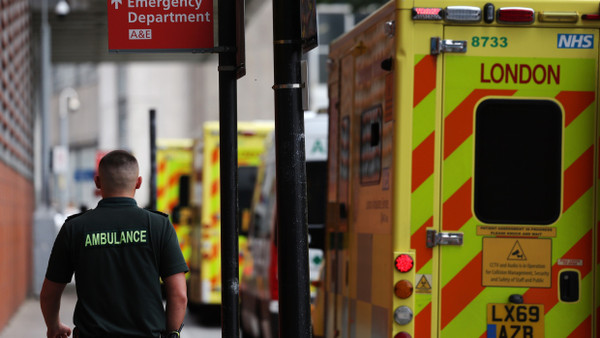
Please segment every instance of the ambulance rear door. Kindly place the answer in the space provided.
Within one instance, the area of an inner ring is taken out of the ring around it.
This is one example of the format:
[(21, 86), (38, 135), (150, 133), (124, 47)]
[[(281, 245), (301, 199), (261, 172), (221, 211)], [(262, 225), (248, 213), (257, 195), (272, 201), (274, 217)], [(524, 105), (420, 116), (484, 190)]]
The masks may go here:
[(598, 29), (543, 28), (533, 26), (446, 26), (441, 40), (465, 41), (466, 50), (441, 53), (443, 68), (440, 207), (439, 228), (429, 229), (428, 236), (439, 270), (434, 282), (437, 288), (438, 333), (440, 337), (591, 337), (594, 329), (594, 266), (595, 179), (594, 170), (597, 160), (597, 115)]

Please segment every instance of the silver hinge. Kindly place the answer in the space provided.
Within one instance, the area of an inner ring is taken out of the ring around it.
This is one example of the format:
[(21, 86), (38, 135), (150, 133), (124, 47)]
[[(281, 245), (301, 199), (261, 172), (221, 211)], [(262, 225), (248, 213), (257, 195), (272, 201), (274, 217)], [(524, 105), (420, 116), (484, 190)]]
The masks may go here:
[(460, 53), (465, 53), (467, 50), (467, 40), (447, 40), (449, 39), (443, 40), (438, 37), (431, 37), (431, 55), (437, 55), (443, 52)]
[(459, 246), (463, 244), (463, 233), (458, 233), (442, 232), (438, 233), (437, 231), (432, 229), (428, 229), (426, 233), (426, 244), (429, 249), (438, 245), (455, 245)]

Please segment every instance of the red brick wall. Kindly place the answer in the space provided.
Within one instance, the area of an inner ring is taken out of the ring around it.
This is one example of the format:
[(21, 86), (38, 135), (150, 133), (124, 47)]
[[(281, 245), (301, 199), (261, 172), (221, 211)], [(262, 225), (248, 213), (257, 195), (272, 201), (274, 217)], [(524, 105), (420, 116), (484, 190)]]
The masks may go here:
[(0, 0), (0, 66), (0, 332), (22, 303), (30, 289), (32, 277), (32, 235), (34, 203), (33, 170), (33, 127), (34, 115), (32, 107), (32, 78), (30, 46), (30, 13), (28, 0)]
[(3, 298), (0, 302), (0, 330), (5, 327), (8, 321), (24, 300), (30, 287), (32, 267), (32, 232), (34, 201), (34, 189), (31, 181), (19, 174), (13, 169), (0, 162), (0, 294)]

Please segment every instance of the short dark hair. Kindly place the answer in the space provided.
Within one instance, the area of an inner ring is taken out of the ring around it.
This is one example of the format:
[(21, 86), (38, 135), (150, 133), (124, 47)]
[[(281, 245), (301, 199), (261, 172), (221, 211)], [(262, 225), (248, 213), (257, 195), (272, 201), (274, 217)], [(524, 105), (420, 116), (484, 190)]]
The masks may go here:
[(130, 153), (124, 150), (114, 150), (105, 155), (99, 162), (98, 173), (102, 181), (102, 189), (106, 191), (112, 191), (129, 190), (135, 188), (136, 181), (139, 174), (139, 166), (136, 158)]

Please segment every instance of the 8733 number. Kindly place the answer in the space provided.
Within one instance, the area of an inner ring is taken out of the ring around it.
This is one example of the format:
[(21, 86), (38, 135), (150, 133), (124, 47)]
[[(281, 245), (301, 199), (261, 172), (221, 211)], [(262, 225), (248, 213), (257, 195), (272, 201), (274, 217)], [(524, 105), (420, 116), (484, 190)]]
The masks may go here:
[(473, 36), (471, 42), (471, 47), (481, 47), (502, 48), (506, 48), (508, 45), (508, 37), (484, 36)]

